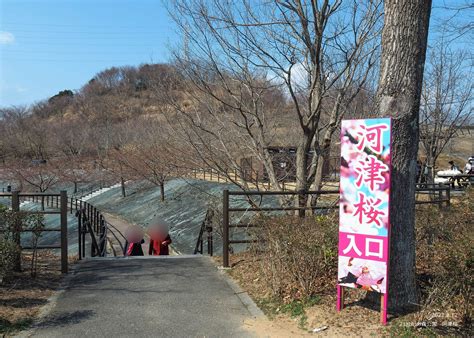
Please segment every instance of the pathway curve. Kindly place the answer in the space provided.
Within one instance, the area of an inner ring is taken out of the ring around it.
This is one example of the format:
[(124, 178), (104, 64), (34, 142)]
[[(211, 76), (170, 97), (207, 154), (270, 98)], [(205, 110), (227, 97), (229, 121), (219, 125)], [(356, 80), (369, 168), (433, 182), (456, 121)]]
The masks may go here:
[(251, 318), (252, 304), (248, 308), (222, 275), (206, 256), (169, 256), (167, 257), (140, 257), (90, 259), (79, 263), (70, 278), (67, 289), (60, 294), (50, 313), (32, 332), (32, 337), (155, 337), (160, 336), (173, 337), (203, 337), (254, 336), (251, 332), (245, 329), (244, 321)]

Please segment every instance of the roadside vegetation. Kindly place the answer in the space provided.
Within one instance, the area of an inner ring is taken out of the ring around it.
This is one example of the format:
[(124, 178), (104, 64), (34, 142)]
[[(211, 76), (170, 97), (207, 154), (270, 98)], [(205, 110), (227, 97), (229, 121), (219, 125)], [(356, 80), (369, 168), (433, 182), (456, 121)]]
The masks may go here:
[[(58, 286), (61, 276), (58, 256), (53, 253), (37, 250), (38, 239), (44, 226), (42, 215), (37, 215), (20, 212), (14, 212), (1, 208), (0, 213), (0, 335), (10, 336), (16, 332), (28, 328), (43, 305), (47, 303), (47, 299)], [(19, 244), (19, 229), (30, 230), (29, 243), (33, 250), (21, 251)]]
[[(51, 252), (42, 251), (37, 257), (38, 267), (36, 277), (32, 278), (29, 267), (19, 272), (11, 271), (8, 276), (0, 285), (0, 337), (4, 336), (9, 337), (22, 330), (28, 329), (40, 313), (42, 307), (47, 304), (48, 298), (52, 296), (54, 291), (58, 289), (61, 281), (60, 263), (58, 257)], [(22, 258), (25, 267), (31, 263), (32, 257), (31, 253), (23, 253)]]
[(350, 291), (345, 304), (351, 304), (338, 315), (335, 310), (335, 292), (337, 264), (337, 236), (338, 220), (336, 215), (311, 216), (301, 219), (289, 216), (273, 218), (267, 217), (260, 219), (260, 227), (255, 230), (261, 242), (242, 254), (231, 255), (232, 269), (230, 273), (243, 287), (270, 318), (287, 321), (305, 330), (324, 324), (328, 326), (328, 334), (337, 334), (338, 318), (344, 317), (347, 328), (355, 334), (365, 328), (367, 333), (388, 334), (407, 336), (451, 334), (468, 334), (472, 328), (472, 287), (474, 283), (474, 234), (472, 230), (472, 220), (474, 216), (474, 192), (471, 188), (462, 197), (454, 198), (451, 208), (441, 210), (437, 207), (418, 207), (416, 214), (417, 281), (420, 302), (412, 313), (402, 313), (392, 317), (387, 328), (378, 328), (378, 306), (366, 301), (366, 291)]
[[(66, 184), (74, 185), (74, 194), (81, 183), (120, 182), (123, 201), (129, 192), (127, 182), (147, 181), (160, 189), (160, 201), (166, 200), (165, 183), (174, 177), (185, 177), (198, 168), (211, 170), (242, 190), (260, 189), (260, 182), (268, 183), (263, 189), (282, 192), (289, 181), (300, 193), (323, 188), (325, 167), (339, 154), (341, 120), (391, 116), (393, 120), (391, 195), (391, 207), (398, 211), (389, 215), (394, 228), (392, 254), (407, 258), (391, 262), (407, 275), (393, 274), (390, 278), (395, 290), (405, 290), (391, 300), (399, 309), (412, 303), (418, 310), (395, 318), (390, 328), (394, 334), (465, 333), (471, 328), (473, 240), (469, 226), (473, 219), (472, 190), (446, 210), (419, 208), (416, 217), (416, 240), (413, 202), (416, 172), (413, 165), (418, 158), (428, 170), (428, 182), (433, 180), (437, 165), (443, 166), (447, 160), (465, 161), (472, 153), (472, 82), (472, 52), (449, 36), (456, 20), (438, 25), (442, 32), (428, 44), (431, 2), (422, 0), (386, 1), (264, 1), (256, 6), (252, 0), (224, 1), (178, 0), (166, 4), (184, 43), (172, 52), (170, 63), (106, 68), (76, 90), (66, 89), (27, 107), (0, 107), (0, 183), (8, 190), (48, 192)], [(269, 315), (292, 317), (300, 328), (309, 329), (324, 322), (331, 328), (342, 323), (351, 325), (353, 335), (382, 332), (364, 292), (350, 292), (347, 301), (353, 305), (337, 317), (334, 308), (334, 289), (337, 264), (337, 215), (330, 214), (322, 216), (262, 218), (253, 234), (260, 241), (247, 252), (234, 256), (232, 275), (244, 285)], [(43, 223), (40, 218), (4, 211), (0, 244), (1, 331), (6, 332), (26, 326), (54, 285), (43, 272), (55, 264), (41, 265), (42, 253), (21, 254), (19, 245), (21, 228), (30, 228), (33, 248), (38, 242)], [(315, 206), (320, 201), (308, 196), (297, 201), (298, 207)], [(412, 272), (417, 250), (417, 276)], [(467, 145), (453, 144), (462, 138), (467, 139)], [(24, 315), (18, 309), (34, 309)], [(284, 159), (284, 150), (294, 154)]]

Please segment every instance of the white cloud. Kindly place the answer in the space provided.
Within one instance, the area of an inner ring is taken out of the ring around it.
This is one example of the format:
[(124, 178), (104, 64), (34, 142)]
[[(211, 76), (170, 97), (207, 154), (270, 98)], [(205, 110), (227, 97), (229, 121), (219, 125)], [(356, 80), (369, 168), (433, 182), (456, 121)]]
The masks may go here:
[(4, 31), (0, 31), (0, 45), (10, 44), (14, 42), (15, 40), (15, 38), (13, 34), (9, 32)]
[(20, 86), (16, 86), (15, 89), (18, 93), (24, 93), (28, 91), (28, 89), (24, 87)]
[(20, 94), (28, 92), (29, 90), (28, 88), (21, 85), (9, 85), (0, 82), (0, 93), (10, 94), (17, 93), (15, 94)]
[(294, 65), (292, 69), (292, 85), (296, 87), (297, 88), (305, 88), (308, 86), (309, 80), (309, 74), (307, 65), (303, 63), (299, 62)]

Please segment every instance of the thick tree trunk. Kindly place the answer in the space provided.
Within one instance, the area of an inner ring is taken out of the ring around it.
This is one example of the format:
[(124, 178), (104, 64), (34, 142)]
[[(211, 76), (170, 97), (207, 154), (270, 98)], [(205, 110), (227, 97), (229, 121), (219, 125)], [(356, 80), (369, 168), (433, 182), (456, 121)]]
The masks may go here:
[(323, 171), (324, 167), (329, 161), (329, 157), (330, 148), (326, 148), (328, 149), (323, 150), (321, 154), (319, 155), (319, 159), (317, 165), (315, 176), (314, 185), (314, 190), (318, 191), (322, 189), (323, 177), (324, 172)]
[(418, 303), (417, 292), (415, 270), (415, 190), (416, 163), (418, 149), (419, 119), (419, 108), (431, 6), (431, 0), (386, 0), (384, 6), (385, 12), (382, 36), (382, 50), (381, 67), (377, 100), (380, 117), (392, 117), (392, 163), (390, 207), (391, 242), (390, 248), (389, 297), (389, 309), (399, 311)]
[[(310, 190), (314, 190), (318, 191), (322, 189), (323, 177), (323, 171), (325, 164), (329, 162), (330, 156), (332, 132), (328, 130), (324, 138), (318, 155), (314, 156), (318, 156), (315, 174), (314, 178), (314, 182)], [(317, 201), (317, 196), (316, 198), (311, 205), (315, 205)]]
[[(425, 177), (426, 183), (434, 183), (434, 172), (435, 160), (431, 157), (426, 160), (426, 169), (424, 167), (423, 170), (426, 170), (426, 176)], [(425, 174), (424, 172), (423, 174)]]
[[(309, 154), (311, 147), (311, 140), (312, 138), (305, 133), (301, 139), (300, 143), (298, 146), (296, 156), (296, 190), (301, 193), (302, 191), (302, 195), (298, 195), (295, 203), (296, 207), (302, 208), (306, 206), (307, 200), (307, 195), (303, 194), (304, 192), (308, 191), (308, 172)], [(305, 210), (301, 210), (297, 213), (301, 216), (305, 215)]]
[[(310, 189), (313, 190), (318, 191), (322, 189), (324, 167), (329, 162), (332, 140), (333, 135), (340, 123), (341, 117), (341, 107), (342, 95), (338, 95), (337, 100), (332, 110), (329, 123), (323, 137), (322, 142), (317, 144), (318, 140), (314, 140), (313, 149), (316, 151), (312, 163), (315, 167), (313, 182)], [(307, 205), (316, 206), (319, 196), (312, 195)]]

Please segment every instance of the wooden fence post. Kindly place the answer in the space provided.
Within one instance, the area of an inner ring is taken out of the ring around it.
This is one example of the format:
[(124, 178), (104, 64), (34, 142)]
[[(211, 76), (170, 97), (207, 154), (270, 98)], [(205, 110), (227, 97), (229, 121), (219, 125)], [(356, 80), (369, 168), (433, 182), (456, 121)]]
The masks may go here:
[[(22, 225), (21, 220), (17, 219), (13, 219), (16, 221), (13, 225), (13, 240), (20, 250), (18, 254), (15, 257), (15, 263), (14, 270), (17, 271), (21, 271), (21, 235)], [(13, 191), (11, 196), (12, 200), (11, 203), (12, 211), (15, 212), (19, 212), (20, 210), (20, 199), (19, 192), (17, 191)]]
[(446, 189), (447, 206), (449, 209), (450, 205), (450, 188), (448, 185)]
[(225, 189), (223, 192), (223, 266), (225, 267), (229, 267), (229, 190)]
[(68, 273), (68, 240), (67, 235), (68, 231), (67, 226), (67, 192), (63, 190), (60, 193), (60, 207), (61, 229), (61, 273)]
[(438, 194), (438, 205), (439, 209), (442, 209), (443, 205), (443, 190), (441, 186), (442, 185), (437, 186), (439, 187)]
[(16, 211), (17, 213), (20, 209), (19, 191), (18, 193), (18, 191), (13, 191), (12, 194), (12, 211)]
[[(80, 210), (78, 214), (77, 213), (78, 219), (78, 252), (79, 260), (83, 259), (82, 258), (82, 245), (81, 241), (82, 225), (82, 213)], [(77, 199), (76, 201), (76, 206), (77, 204)], [(77, 210), (77, 207), (76, 208)]]

